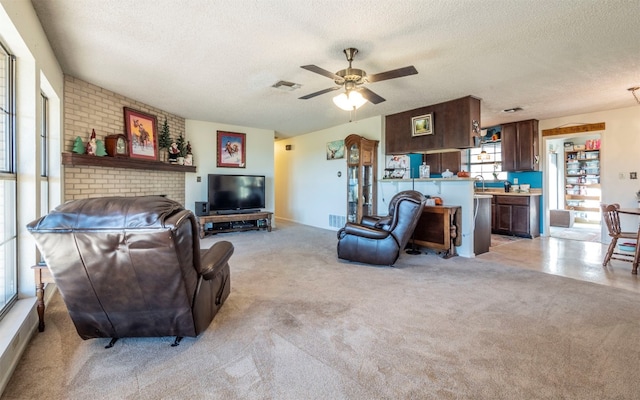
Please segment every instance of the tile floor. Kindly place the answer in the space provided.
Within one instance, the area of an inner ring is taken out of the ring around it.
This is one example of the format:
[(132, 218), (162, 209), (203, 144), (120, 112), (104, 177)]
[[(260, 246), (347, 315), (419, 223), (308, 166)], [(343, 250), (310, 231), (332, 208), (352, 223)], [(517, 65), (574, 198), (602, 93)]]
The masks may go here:
[(633, 291), (640, 293), (640, 284), (639, 275), (631, 275), (632, 263), (612, 259), (610, 265), (603, 267), (602, 261), (608, 246), (599, 242), (564, 239), (553, 237), (539, 237), (534, 239), (523, 239), (491, 247), (489, 252), (480, 255), (477, 257), (486, 260), (493, 260), (519, 267), (572, 278)]

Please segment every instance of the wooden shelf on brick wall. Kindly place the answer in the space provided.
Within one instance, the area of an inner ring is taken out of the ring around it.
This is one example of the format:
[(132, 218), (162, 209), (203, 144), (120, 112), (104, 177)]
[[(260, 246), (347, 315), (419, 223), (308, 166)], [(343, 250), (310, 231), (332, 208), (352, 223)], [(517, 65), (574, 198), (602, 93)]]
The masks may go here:
[(137, 169), (154, 170), (174, 172), (196, 172), (196, 166), (188, 166), (165, 163), (157, 161), (153, 161), (131, 158), (121, 158), (105, 156), (102, 157), (89, 155), (84, 155), (73, 153), (62, 153), (62, 164), (68, 166), (93, 166), (111, 168), (120, 168)]

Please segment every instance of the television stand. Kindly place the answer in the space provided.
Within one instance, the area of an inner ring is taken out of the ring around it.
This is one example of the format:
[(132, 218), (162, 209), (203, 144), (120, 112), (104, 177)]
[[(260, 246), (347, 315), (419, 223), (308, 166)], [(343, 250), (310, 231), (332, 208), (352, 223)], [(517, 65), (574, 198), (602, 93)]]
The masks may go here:
[[(217, 214), (198, 217), (199, 225), (200, 238), (204, 238), (208, 234), (214, 234), (218, 233), (265, 229), (271, 233), (271, 224), (272, 212), (259, 212), (246, 213), (224, 214)], [(209, 223), (211, 228), (206, 227)]]
[(259, 209), (245, 209), (243, 210), (226, 210), (216, 211), (215, 214), (218, 215), (224, 215), (243, 214), (248, 214), (259, 213), (262, 211)]

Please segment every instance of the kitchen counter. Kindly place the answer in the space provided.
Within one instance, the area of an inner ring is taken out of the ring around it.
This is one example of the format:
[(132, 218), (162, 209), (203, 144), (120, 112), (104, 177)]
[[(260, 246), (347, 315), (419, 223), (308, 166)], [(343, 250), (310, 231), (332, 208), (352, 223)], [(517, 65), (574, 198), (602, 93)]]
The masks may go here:
[(462, 257), (474, 257), (474, 188), (475, 179), (471, 178), (455, 178), (389, 179), (378, 180), (379, 185), (378, 192), (379, 199), (378, 206), (378, 213), (383, 214), (387, 212), (388, 202), (396, 193), (405, 190), (415, 190), (429, 196), (442, 198), (445, 206), (460, 206), (459, 218), (461, 229), (458, 233), (461, 243), (455, 245), (456, 253)]

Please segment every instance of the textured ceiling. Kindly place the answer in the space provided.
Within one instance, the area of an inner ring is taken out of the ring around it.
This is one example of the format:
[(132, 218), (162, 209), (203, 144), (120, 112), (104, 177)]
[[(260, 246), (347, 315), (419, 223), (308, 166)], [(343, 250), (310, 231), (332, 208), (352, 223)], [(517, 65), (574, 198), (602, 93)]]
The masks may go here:
[[(349, 122), (349, 114), (332, 105), (334, 92), (303, 101), (297, 98), (335, 85), (329, 78), (299, 68), (310, 63), (335, 73), (348, 65), (342, 50), (351, 46), (359, 49), (352, 66), (373, 74), (414, 64), (420, 74), (371, 84), (366, 86), (387, 100), (377, 105), (367, 104), (357, 111), (357, 119), (394, 113), (471, 95), (482, 99), (482, 126), (532, 118), (543, 119), (637, 105), (627, 88), (640, 85), (640, 0), (393, 0), (355, 0), (351, 1), (315, 0), (31, 0), (64, 72), (70, 75), (185, 118), (275, 130), (278, 138), (294, 136)], [(283, 91), (271, 86), (282, 79), (303, 85), (296, 91)], [(524, 111), (514, 114), (502, 113), (503, 108), (521, 107)]]

